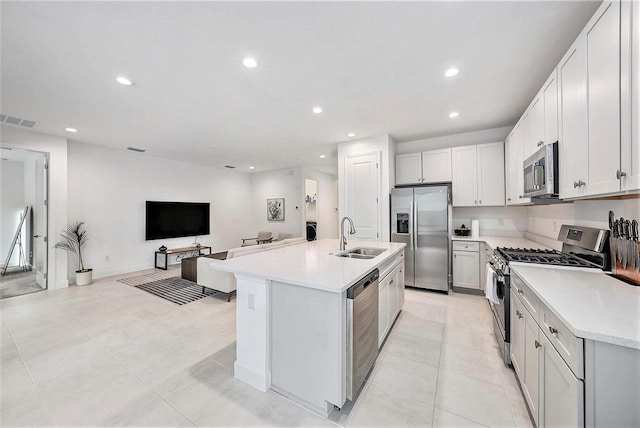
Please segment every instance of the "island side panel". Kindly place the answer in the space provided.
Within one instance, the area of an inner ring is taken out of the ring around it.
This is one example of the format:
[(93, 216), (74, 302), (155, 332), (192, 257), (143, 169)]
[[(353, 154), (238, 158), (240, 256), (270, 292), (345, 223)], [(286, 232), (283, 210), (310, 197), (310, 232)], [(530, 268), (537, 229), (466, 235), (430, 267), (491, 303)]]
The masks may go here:
[(264, 279), (255, 278), (236, 275), (237, 280), (236, 303), (237, 301), (236, 312), (237, 323), (236, 330), (236, 360), (234, 364), (234, 376), (262, 391), (269, 390), (271, 383), (269, 368), (269, 311), (269, 290), (271, 281)]
[(332, 408), (331, 404), (342, 407), (346, 399), (346, 294), (329, 292), (273, 281), (270, 288), (271, 296), (271, 376), (272, 388), (297, 401), (325, 414)]

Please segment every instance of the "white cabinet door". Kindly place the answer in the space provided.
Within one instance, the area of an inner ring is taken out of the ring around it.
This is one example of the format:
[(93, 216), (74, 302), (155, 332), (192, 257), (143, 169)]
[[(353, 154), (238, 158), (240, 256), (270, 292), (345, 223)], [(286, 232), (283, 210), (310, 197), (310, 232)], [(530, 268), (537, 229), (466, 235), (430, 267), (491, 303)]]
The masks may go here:
[(477, 170), (477, 166), (476, 145), (472, 146), (456, 147), (452, 148), (452, 180), (453, 206), (477, 206), (477, 179), (478, 175)]
[(405, 300), (405, 276), (404, 272), (405, 270), (404, 265), (404, 261), (400, 264), (397, 276), (398, 292), (398, 310), (401, 310)]
[(480, 282), (479, 252), (457, 251), (453, 251), (453, 286), (463, 288), (478, 289), (476, 290), (482, 289)]
[(396, 185), (415, 184), (420, 184), (422, 181), (422, 162), (420, 153), (408, 154), (396, 155), (396, 165), (395, 169), (396, 179)]
[(397, 275), (399, 269), (397, 268), (389, 274), (388, 293), (388, 322), (390, 327), (394, 320), (398, 310), (398, 301), (399, 285)]
[(620, 182), (615, 174), (620, 168), (620, 1), (604, 3), (591, 21), (592, 25), (586, 32), (587, 83), (588, 139), (582, 143), (588, 143), (588, 172), (585, 195), (598, 195), (620, 191)]
[(511, 295), (510, 315), (511, 333), (510, 355), (515, 372), (521, 384), (523, 383), (525, 362), (525, 348), (526, 322), (524, 316), (525, 310), (513, 291), (510, 291)]
[(523, 126), (522, 120), (514, 127), (513, 144), (514, 153), (513, 155), (515, 162), (514, 166), (515, 170), (515, 191), (513, 198), (515, 204), (527, 204), (531, 202), (531, 198), (524, 198), (524, 180), (523, 165), (524, 155), (523, 134), (528, 131)]
[(517, 203), (517, 196), (514, 198), (516, 186), (515, 180), (516, 182), (515, 155), (513, 133), (511, 133), (505, 141), (505, 162), (506, 196), (506, 205), (512, 205)]
[(422, 153), (422, 183), (431, 183), (452, 182), (451, 153), (451, 148), (429, 151)]
[(580, 38), (574, 44), (560, 62), (558, 73), (560, 101), (560, 142), (559, 146), (560, 156), (560, 198), (571, 198), (580, 196), (584, 193), (587, 177), (587, 114), (586, 91), (586, 56), (584, 44), (584, 40)]
[(622, 38), (621, 60), (622, 116), (621, 127), (622, 131), (621, 140), (621, 163), (620, 172), (626, 174), (621, 177), (621, 191), (634, 191), (640, 189), (640, 2), (622, 2), (622, 26), (621, 30)]
[(554, 69), (554, 71), (544, 84), (542, 91), (542, 96), (544, 104), (544, 131), (543, 140), (545, 144), (551, 144), (558, 141), (558, 94), (557, 73), (557, 69)]
[(531, 152), (524, 157), (528, 157), (544, 144), (544, 128), (545, 124), (544, 121), (545, 117), (543, 91), (541, 90), (532, 103), (530, 109), (530, 135), (531, 133), (530, 148)]
[(354, 239), (378, 239), (378, 196), (379, 190), (378, 157), (377, 153), (370, 154), (347, 156), (345, 164), (346, 190), (346, 214), (353, 220), (356, 231)]
[(500, 142), (495, 143), (477, 145), (478, 178), (478, 205), (485, 206), (505, 206), (504, 145)]
[(538, 392), (539, 388), (539, 350), (540, 346), (539, 337), (541, 334), (537, 323), (529, 313), (525, 311), (525, 329), (524, 352), (524, 362), (523, 381), (522, 383), (524, 394), (536, 424), (538, 424), (539, 398)]
[(389, 324), (389, 285), (390, 275), (387, 275), (379, 284), (379, 298), (378, 303), (379, 307), (378, 316), (378, 347), (382, 346), (382, 344), (386, 335)]
[(540, 404), (538, 427), (577, 427), (584, 426), (584, 391), (583, 382), (577, 379), (550, 342), (545, 335), (541, 333), (540, 338), (541, 347), (540, 368), (540, 384), (539, 406)]
[(523, 161), (530, 156), (535, 152), (535, 145), (532, 141), (531, 134), (531, 114), (528, 110), (522, 117), (520, 121), (521, 125), (521, 133), (522, 153), (522, 157), (521, 161)]

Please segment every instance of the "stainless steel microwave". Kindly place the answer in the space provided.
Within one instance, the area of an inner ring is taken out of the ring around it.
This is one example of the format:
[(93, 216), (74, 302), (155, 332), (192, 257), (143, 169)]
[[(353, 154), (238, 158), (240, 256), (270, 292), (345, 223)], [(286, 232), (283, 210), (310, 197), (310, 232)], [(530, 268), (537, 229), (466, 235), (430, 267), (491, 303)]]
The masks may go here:
[(558, 158), (558, 141), (544, 146), (523, 162), (524, 184), (524, 197), (547, 198), (557, 198), (559, 193)]

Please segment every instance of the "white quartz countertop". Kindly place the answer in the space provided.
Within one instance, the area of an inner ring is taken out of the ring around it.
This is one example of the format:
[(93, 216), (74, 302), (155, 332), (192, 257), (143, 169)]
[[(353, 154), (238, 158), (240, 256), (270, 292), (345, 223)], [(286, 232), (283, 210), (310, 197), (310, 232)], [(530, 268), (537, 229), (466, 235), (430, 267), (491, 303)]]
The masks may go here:
[(553, 268), (546, 266), (516, 263), (510, 263), (511, 270), (519, 275), (531, 288), (540, 299), (572, 332), (575, 336), (632, 348), (640, 349), (640, 287), (634, 286), (610, 277), (601, 271), (593, 269), (583, 270), (572, 268)]
[(455, 235), (450, 238), (456, 241), (467, 241), (484, 242), (493, 249), (500, 247), (525, 248), (534, 249), (548, 249), (550, 248), (537, 242), (521, 237), (484, 236), (480, 236), (476, 238), (469, 236), (455, 236)]
[(379, 241), (360, 241), (350, 240), (346, 250), (358, 247), (363, 247), (385, 249), (385, 252), (372, 259), (355, 259), (334, 256), (339, 252), (339, 239), (324, 239), (315, 241), (282, 247), (226, 260), (212, 260), (211, 267), (217, 269), (238, 274), (278, 281), (326, 291), (339, 293), (343, 292), (369, 272), (378, 267), (404, 249), (405, 244)]

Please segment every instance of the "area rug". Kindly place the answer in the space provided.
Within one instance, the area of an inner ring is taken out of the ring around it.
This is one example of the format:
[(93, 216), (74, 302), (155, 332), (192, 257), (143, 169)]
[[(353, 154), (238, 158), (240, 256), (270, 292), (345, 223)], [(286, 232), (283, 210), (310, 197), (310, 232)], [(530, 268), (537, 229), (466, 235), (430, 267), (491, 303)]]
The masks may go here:
[(120, 279), (118, 281), (123, 283), (145, 291), (169, 301), (178, 305), (186, 304), (217, 293), (217, 291), (211, 289), (205, 288), (203, 294), (203, 287), (198, 285), (191, 281), (186, 280), (179, 277), (176, 272), (161, 272)]

